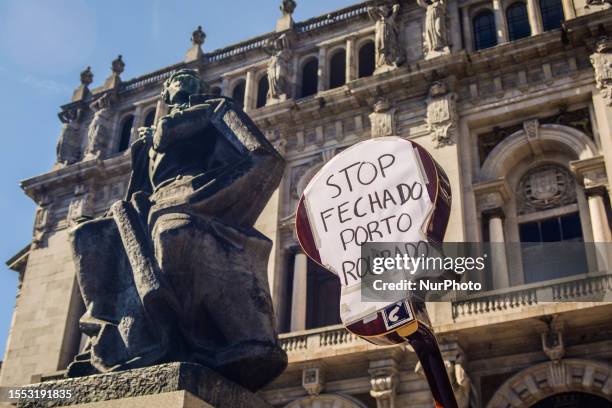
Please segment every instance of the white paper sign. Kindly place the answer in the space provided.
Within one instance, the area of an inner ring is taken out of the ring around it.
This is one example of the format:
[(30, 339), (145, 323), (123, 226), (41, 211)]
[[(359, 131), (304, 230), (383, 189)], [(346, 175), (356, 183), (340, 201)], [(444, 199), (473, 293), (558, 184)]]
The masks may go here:
[(411, 143), (398, 137), (384, 137), (361, 142), (340, 153), (324, 166), (304, 190), (304, 203), (315, 242), (323, 265), (339, 277), (342, 285), (340, 312), (342, 321), (347, 324), (363, 318), (386, 306), (388, 303), (361, 303), (359, 259), (361, 255), (361, 246), (366, 242), (416, 242), (427, 238), (422, 228), (434, 208), (427, 192), (428, 181), (418, 154)]

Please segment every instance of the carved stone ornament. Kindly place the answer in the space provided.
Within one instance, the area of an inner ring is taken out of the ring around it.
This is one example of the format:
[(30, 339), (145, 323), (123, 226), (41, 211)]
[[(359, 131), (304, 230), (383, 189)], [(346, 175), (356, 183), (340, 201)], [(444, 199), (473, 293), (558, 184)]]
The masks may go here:
[(395, 402), (397, 383), (398, 383), (397, 374), (394, 369), (389, 368), (387, 369), (379, 369), (371, 371), (371, 378), (370, 382), (371, 386), (370, 395), (377, 400), (377, 408), (395, 408), (396, 406)]
[(282, 34), (277, 38), (268, 42), (262, 49), (270, 55), (267, 68), (267, 75), (269, 88), (267, 96), (267, 104), (286, 100), (289, 92), (290, 65), (292, 53), (290, 49), (290, 40), (287, 34)]
[(567, 170), (560, 166), (555, 164), (546, 164), (529, 170), (520, 180), (518, 190), (518, 204), (519, 214), (526, 214), (571, 204), (576, 202), (575, 182), (574, 178)]
[(447, 31), (446, 0), (417, 0), (417, 4), (426, 10), (424, 33), (424, 49), (425, 59), (429, 59), (450, 53), (447, 36)]
[(72, 101), (78, 101), (87, 99), (90, 95), (90, 91), (89, 91), (88, 87), (93, 81), (93, 74), (91, 70), (91, 67), (87, 66), (85, 70), (80, 73), (80, 85), (74, 92), (72, 97)]
[(590, 56), (590, 61), (594, 68), (596, 85), (608, 106), (612, 106), (612, 40), (606, 36), (600, 39), (596, 44), (596, 52)]
[(395, 114), (397, 109), (391, 107), (387, 99), (381, 98), (374, 104), (373, 111), (369, 116), (371, 124), (371, 138), (396, 135)]
[(564, 357), (566, 352), (563, 337), (563, 326), (556, 315), (552, 317), (546, 317), (542, 318), (546, 326), (541, 332), (542, 350), (551, 361), (557, 362)]
[(370, 19), (375, 22), (375, 49), (376, 73), (383, 72), (403, 64), (406, 59), (404, 51), (400, 41), (400, 29), (398, 19), (400, 4), (396, 2), (385, 1), (376, 5), (368, 7), (368, 12)]
[(456, 109), (456, 94), (449, 91), (447, 85), (443, 82), (436, 82), (431, 86), (427, 103), (427, 114), (426, 123), (432, 139), (436, 148), (454, 144), (456, 139), (458, 117)]
[(80, 184), (75, 187), (74, 199), (70, 202), (68, 210), (67, 221), (70, 226), (74, 226), (93, 218), (93, 199), (92, 194), (87, 186), (82, 184)]
[(302, 373), (302, 384), (303, 388), (307, 391), (310, 396), (314, 396), (318, 395), (323, 391), (325, 384), (325, 372), (323, 367), (317, 366), (313, 366), (305, 368)]
[(282, 2), (279, 8), (284, 15), (289, 15), (293, 14), (297, 6), (297, 3), (293, 0), (282, 0)]
[(206, 33), (202, 30), (202, 26), (198, 26), (196, 30), (194, 31), (193, 31), (191, 39), (193, 45), (196, 46), (200, 46), (200, 47), (204, 44), (206, 37)]
[(36, 211), (34, 225), (33, 229), (32, 248), (34, 249), (39, 248), (42, 244), (49, 227), (50, 223), (50, 212), (51, 202), (48, 196), (44, 195), (39, 202), (39, 206)]
[(287, 356), (279, 344), (267, 277), (267, 266), (272, 242), (252, 227), (281, 181), (286, 163), (251, 120), (230, 98), (212, 96), (204, 93), (197, 71), (184, 69), (173, 73), (164, 83), (161, 96), (169, 111), (158, 120), (153, 132), (147, 132), (131, 146), (132, 172), (125, 199), (116, 201), (103, 217), (81, 223), (71, 230), (70, 238), (78, 280), (86, 311), (80, 320), (80, 328), (88, 338), (87, 346), (68, 368), (68, 377), (75, 377), (140, 368), (170, 362), (188, 362), (211, 368), (232, 381), (252, 391), (256, 391), (277, 377), (287, 366)]

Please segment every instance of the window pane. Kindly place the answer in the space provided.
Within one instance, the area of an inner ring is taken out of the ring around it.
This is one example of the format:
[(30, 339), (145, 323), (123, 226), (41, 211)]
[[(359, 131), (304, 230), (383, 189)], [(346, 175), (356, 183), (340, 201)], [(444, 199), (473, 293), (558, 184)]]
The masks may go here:
[(130, 146), (130, 141), (133, 123), (134, 121), (134, 115), (130, 115), (125, 118), (122, 125), (121, 130), (120, 140), (118, 148), (118, 152), (126, 151)]
[(331, 59), (330, 64), (330, 84), (329, 88), (332, 89), (339, 87), (345, 84), (346, 80), (346, 52), (344, 50), (336, 52)]
[(564, 21), (564, 17), (561, 0), (540, 0), (540, 6), (542, 18), (543, 27), (545, 31), (560, 28), (562, 21)]
[(375, 47), (373, 42), (369, 42), (363, 45), (359, 51), (359, 78), (370, 76), (372, 75), (375, 69)]
[(245, 91), (245, 82), (243, 81), (236, 85), (232, 93), (232, 97), (237, 104), (241, 107), (245, 106), (244, 105)]
[(561, 241), (561, 234), (560, 223), (558, 218), (549, 218), (551, 219), (542, 220), (541, 224), (542, 242), (554, 242)]
[(474, 30), (475, 46), (476, 50), (492, 47), (497, 45), (497, 38), (494, 17), (493, 13), (490, 11), (484, 11), (476, 16), (473, 22)]
[(520, 240), (522, 242), (541, 242), (541, 239), (539, 231), (539, 227), (537, 222), (532, 222), (528, 223), (524, 223), (519, 225)]
[(530, 36), (531, 33), (526, 6), (523, 2), (519, 2), (511, 5), (506, 11), (508, 28), (509, 32), (509, 37), (511, 41)]
[(260, 80), (258, 84), (258, 88), (256, 108), (262, 107), (266, 105), (267, 100), (267, 96), (269, 89), (269, 84), (268, 79), (266, 75), (264, 75)]
[(304, 65), (302, 72), (302, 82), (301, 97), (304, 97), (316, 94), (318, 86), (318, 59), (313, 59)]
[(561, 217), (561, 222), (562, 234), (563, 240), (571, 240), (582, 241), (582, 230), (578, 213), (574, 213)]

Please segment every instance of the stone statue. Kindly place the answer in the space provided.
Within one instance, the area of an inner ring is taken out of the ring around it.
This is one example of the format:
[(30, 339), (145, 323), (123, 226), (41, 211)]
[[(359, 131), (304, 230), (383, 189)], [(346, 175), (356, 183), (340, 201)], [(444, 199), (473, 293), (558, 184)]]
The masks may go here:
[(109, 109), (110, 105), (110, 97), (108, 93), (103, 95), (90, 104), (90, 109), (94, 112), (94, 116), (88, 127), (88, 143), (85, 152), (85, 159), (97, 158), (102, 156), (108, 137), (108, 130), (110, 118), (110, 113)]
[(68, 375), (73, 377), (149, 366), (169, 362), (192, 362), (214, 369), (232, 381), (255, 392), (285, 370), (287, 358), (278, 341), (267, 277), (267, 265), (272, 243), (252, 227), (282, 178), (285, 162), (249, 118), (230, 98), (199, 94), (203, 87), (196, 71), (184, 69), (172, 74), (164, 84), (161, 98), (169, 107), (168, 114), (160, 118), (154, 128), (144, 128), (132, 146), (132, 174), (125, 199), (114, 203), (104, 217), (82, 223), (70, 232), (78, 280), (86, 310), (80, 322), (81, 329), (88, 337), (88, 343), (69, 368)]
[(61, 167), (75, 163), (80, 159), (80, 137), (79, 139), (80, 122), (82, 114), (82, 109), (76, 109), (64, 110), (58, 114), (58, 116), (63, 125), (56, 147), (57, 163), (57, 167)]
[(417, 0), (417, 4), (426, 10), (424, 40), (425, 40), (424, 47), (425, 59), (433, 58), (450, 52), (448, 45), (446, 21), (446, 0)]
[(271, 56), (268, 63), (267, 74), (269, 88), (267, 96), (268, 101), (281, 101), (286, 99), (288, 94), (291, 56), (290, 43), (289, 39), (286, 34), (283, 34), (276, 39), (271, 41), (262, 49)]
[(376, 23), (375, 31), (376, 67), (378, 71), (384, 70), (398, 66), (405, 62), (405, 54), (401, 46), (399, 36), (400, 31), (397, 17), (400, 7), (399, 2), (392, 5), (386, 3), (368, 7), (368, 13), (370, 17)]

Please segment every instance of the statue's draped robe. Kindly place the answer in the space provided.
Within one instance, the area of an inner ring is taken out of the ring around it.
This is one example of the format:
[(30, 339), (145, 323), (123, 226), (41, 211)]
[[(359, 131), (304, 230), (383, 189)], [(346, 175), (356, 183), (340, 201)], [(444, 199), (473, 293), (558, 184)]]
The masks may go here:
[(132, 147), (133, 172), (126, 200), (114, 203), (106, 217), (80, 224), (71, 234), (79, 284), (87, 310), (81, 321), (81, 328), (89, 337), (89, 345), (70, 367), (69, 375), (76, 376), (145, 366), (171, 361), (187, 361), (200, 363), (216, 369), (231, 379), (253, 390), (257, 389), (280, 373), (286, 365), (286, 356), (278, 344), (267, 278), (267, 264), (271, 242), (252, 227), (281, 179), (285, 162), (246, 115), (228, 99), (197, 95), (191, 97), (191, 105), (210, 104), (206, 119), (196, 118), (183, 127), (194, 134), (172, 146), (160, 155), (152, 154), (152, 137), (140, 138)]
[(436, 51), (444, 49), (447, 45), (445, 35), (446, 30), (445, 25), (445, 4), (443, 0), (438, 0), (428, 5), (426, 11), (425, 27), (426, 43), (429, 51)]

